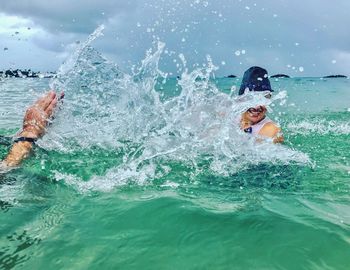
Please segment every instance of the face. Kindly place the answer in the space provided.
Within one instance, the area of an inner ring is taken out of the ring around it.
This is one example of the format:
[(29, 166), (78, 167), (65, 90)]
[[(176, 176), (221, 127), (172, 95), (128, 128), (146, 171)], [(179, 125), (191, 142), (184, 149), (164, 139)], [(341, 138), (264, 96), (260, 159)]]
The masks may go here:
[(258, 122), (262, 120), (265, 116), (267, 111), (265, 106), (260, 106), (253, 108), (249, 108), (244, 114), (245, 118), (253, 124)]

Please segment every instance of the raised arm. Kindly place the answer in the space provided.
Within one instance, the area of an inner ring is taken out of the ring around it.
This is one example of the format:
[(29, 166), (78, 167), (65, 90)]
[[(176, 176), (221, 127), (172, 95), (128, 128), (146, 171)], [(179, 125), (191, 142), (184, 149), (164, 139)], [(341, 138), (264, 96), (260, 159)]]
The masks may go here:
[[(18, 134), (18, 138), (15, 140), (13, 145), (7, 157), (3, 160), (3, 164), (9, 167), (18, 166), (24, 158), (25, 159), (29, 154), (33, 146), (34, 141), (41, 137), (45, 132), (48, 121), (51, 118), (58, 101), (56, 93), (51, 91), (44, 96), (38, 100), (31, 106), (27, 110), (24, 117), (23, 122), (23, 126), (22, 131)], [(60, 97), (63, 98), (63, 92)]]

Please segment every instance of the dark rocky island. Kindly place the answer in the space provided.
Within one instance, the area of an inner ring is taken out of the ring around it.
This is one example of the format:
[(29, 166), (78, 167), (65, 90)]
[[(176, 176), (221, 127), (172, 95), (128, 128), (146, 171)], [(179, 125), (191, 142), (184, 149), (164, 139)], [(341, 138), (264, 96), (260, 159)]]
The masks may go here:
[(329, 75), (327, 76), (322, 77), (324, 78), (347, 78), (347, 76), (343, 75)]
[(8, 69), (10, 70), (0, 71), (0, 77), (11, 78), (11, 77), (20, 78), (51, 78), (55, 76), (55, 73), (50, 72), (44, 73), (31, 71), (30, 69), (26, 70), (14, 69), (16, 70)]
[(227, 78), (236, 78), (238, 76), (234, 75), (228, 75)]
[(290, 76), (285, 74), (277, 74), (270, 76), (270, 78), (290, 78)]

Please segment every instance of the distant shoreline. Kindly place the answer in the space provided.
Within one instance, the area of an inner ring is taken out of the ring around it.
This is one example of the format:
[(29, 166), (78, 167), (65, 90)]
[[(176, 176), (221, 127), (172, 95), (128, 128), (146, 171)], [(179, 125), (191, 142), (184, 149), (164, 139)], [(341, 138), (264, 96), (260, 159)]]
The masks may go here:
[[(41, 71), (36, 72), (29, 69), (23, 69), (25, 70), (17, 69), (8, 69), (6, 70), (0, 71), (0, 79), (3, 78), (54, 78), (58, 75), (57, 74), (56, 72), (39, 72)], [(280, 73), (273, 75), (269, 76), (270, 79), (283, 79), (304, 78), (319, 78), (323, 79), (344, 78), (348, 79), (349, 77), (345, 75), (338, 74), (334, 74), (322, 76), (310, 76), (294, 77), (284, 74)], [(216, 77), (218, 78), (239, 79), (240, 77), (232, 74), (224, 76), (220, 77)], [(178, 76), (177, 76), (173, 78), (179, 79), (182, 77)]]
[(0, 77), (11, 78), (52, 78), (56, 76), (56, 73), (54, 72), (35, 72), (29, 69), (27, 70), (13, 69), (7, 69), (9, 70), (0, 71)]

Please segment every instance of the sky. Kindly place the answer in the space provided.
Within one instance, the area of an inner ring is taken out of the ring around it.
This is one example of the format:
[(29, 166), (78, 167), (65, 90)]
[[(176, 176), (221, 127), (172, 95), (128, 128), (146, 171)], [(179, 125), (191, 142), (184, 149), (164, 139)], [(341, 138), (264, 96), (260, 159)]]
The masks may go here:
[(133, 65), (138, 65), (144, 58), (147, 50), (154, 48), (157, 41), (165, 42), (165, 49), (160, 62), (160, 69), (173, 75), (179, 75), (182, 66), (179, 55), (184, 54), (188, 69), (206, 64), (208, 55), (219, 69), (214, 72), (218, 77), (232, 74), (240, 76), (249, 66), (258, 65), (266, 68), (270, 74), (284, 73), (294, 77), (319, 76), (334, 74), (350, 75), (350, 36), (348, 32), (350, 4), (349, 0), (328, 1), (324, 0), (195, 0), (115, 0), (54, 0), (50, 1), (34, 0), (1, 1), (0, 8), (0, 70), (11, 68), (30, 69), (37, 71), (56, 71), (82, 40), (83, 41), (101, 24), (105, 25), (104, 35), (91, 44), (108, 59), (115, 62), (122, 70), (129, 71)]

